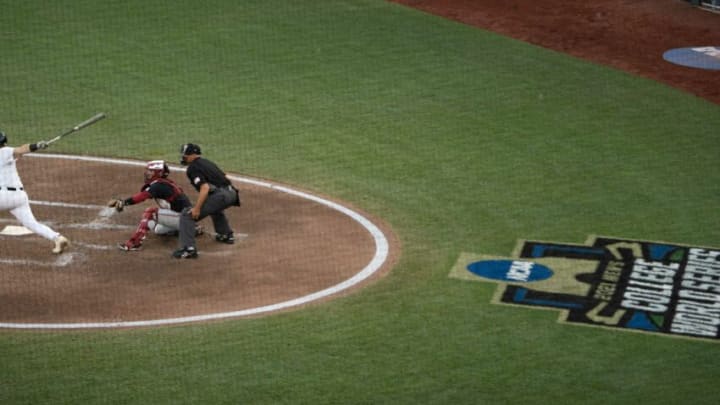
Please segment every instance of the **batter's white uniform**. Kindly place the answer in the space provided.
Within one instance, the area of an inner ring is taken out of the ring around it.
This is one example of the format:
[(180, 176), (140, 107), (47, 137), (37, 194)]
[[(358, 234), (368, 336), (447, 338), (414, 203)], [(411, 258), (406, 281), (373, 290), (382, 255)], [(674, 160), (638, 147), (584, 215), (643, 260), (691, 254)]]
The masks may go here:
[(16, 160), (13, 154), (14, 149), (11, 147), (0, 147), (0, 210), (8, 210), (25, 227), (37, 234), (49, 240), (55, 240), (60, 234), (47, 226), (40, 223), (36, 220), (31, 210), (27, 193), (26, 193), (16, 168)]

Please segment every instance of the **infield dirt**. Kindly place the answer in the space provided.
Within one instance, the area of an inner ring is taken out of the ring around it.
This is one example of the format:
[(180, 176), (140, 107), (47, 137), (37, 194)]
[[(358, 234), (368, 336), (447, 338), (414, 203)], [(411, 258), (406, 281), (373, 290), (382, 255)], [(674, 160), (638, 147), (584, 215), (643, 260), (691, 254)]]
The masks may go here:
[[(333, 286), (346, 280), (362, 270), (375, 256), (375, 240), (365, 227), (342, 212), (314, 201), (271, 188), (240, 182), (242, 205), (225, 211), (239, 239), (233, 246), (214, 241), (212, 223), (208, 217), (200, 222), (208, 232), (198, 238), (199, 260), (178, 260), (171, 257), (178, 238), (149, 234), (141, 251), (123, 252), (114, 245), (128, 239), (137, 225), (144, 209), (155, 203), (151, 200), (128, 207), (121, 214), (103, 205), (113, 197), (128, 197), (137, 192), (143, 183), (143, 162), (130, 166), (110, 163), (26, 156), (17, 163), (31, 201), (35, 217), (71, 238), (72, 247), (60, 256), (51, 253), (52, 243), (36, 235), (0, 236), (0, 256), (2, 263), (0, 286), (0, 323), (75, 323), (128, 322), (152, 319), (164, 319), (245, 310), (295, 299)], [(197, 195), (182, 172), (173, 172), (172, 176), (194, 201)], [(373, 278), (389, 269), (397, 246), (389, 236), (391, 256)], [(18, 224), (8, 212), (1, 212), (0, 227)], [(106, 179), (101, 188), (94, 187), (87, 177)]]

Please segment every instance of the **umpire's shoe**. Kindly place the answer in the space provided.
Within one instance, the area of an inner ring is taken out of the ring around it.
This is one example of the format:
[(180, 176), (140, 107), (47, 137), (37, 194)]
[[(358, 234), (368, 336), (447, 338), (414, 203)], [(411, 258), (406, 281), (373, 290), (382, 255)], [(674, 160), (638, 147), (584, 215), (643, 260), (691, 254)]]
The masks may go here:
[(175, 258), (180, 259), (194, 259), (198, 258), (198, 254), (196, 248), (191, 246), (189, 247), (185, 247), (177, 250), (173, 252), (172, 256)]
[(229, 244), (233, 244), (235, 243), (234, 234), (231, 232), (227, 234), (221, 234), (219, 233), (215, 235), (215, 240), (219, 242)]

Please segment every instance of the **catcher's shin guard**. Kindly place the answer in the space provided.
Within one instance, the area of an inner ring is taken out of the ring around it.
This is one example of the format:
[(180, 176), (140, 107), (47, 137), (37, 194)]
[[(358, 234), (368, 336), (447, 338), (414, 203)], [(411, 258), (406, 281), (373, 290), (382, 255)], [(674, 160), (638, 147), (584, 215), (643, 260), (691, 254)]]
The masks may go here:
[(137, 246), (141, 245), (143, 240), (145, 239), (146, 235), (150, 228), (149, 225), (150, 222), (157, 222), (157, 215), (158, 207), (149, 207), (144, 211), (140, 222), (136, 230), (127, 243)]

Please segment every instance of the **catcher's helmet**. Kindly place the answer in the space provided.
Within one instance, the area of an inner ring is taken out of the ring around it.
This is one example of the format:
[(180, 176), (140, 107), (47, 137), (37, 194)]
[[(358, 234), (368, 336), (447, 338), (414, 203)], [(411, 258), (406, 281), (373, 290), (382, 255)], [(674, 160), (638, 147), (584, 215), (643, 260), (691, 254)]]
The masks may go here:
[(199, 146), (195, 144), (189, 143), (182, 145), (180, 150), (181, 154), (181, 158), (180, 160), (181, 164), (186, 165), (187, 165), (188, 162), (187, 162), (185, 157), (189, 155), (201, 155), (201, 150)]
[(7, 142), (7, 138), (6, 134), (2, 131), (0, 131), (0, 147), (5, 146), (5, 145)]
[(162, 160), (155, 160), (147, 163), (146, 168), (144, 175), (145, 182), (148, 183), (160, 178), (167, 178), (169, 174), (169, 168), (166, 163)]

